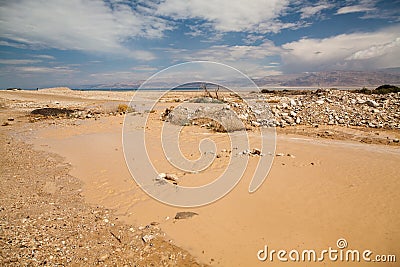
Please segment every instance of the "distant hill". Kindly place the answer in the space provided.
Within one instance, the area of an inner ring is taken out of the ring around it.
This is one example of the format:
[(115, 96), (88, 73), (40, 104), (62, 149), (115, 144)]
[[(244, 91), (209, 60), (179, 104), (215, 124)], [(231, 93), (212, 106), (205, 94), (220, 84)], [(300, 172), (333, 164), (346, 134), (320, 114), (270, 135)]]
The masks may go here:
[(79, 86), (80, 88), (85, 89), (128, 89), (137, 88), (141, 85), (142, 81), (139, 82), (125, 83), (99, 84), (83, 85)]
[[(253, 80), (259, 87), (343, 87), (376, 87), (383, 84), (387, 84), (400, 85), (400, 68), (392, 68), (379, 71), (340, 71), (318, 72), (309, 72), (298, 74), (289, 74), (269, 76)], [(79, 88), (90, 89), (124, 89), (139, 88), (144, 81), (138, 81), (134, 82), (105, 84), (83, 85)], [(151, 86), (164, 87), (168, 87), (169, 83), (158, 83)], [(192, 83), (194, 84), (184, 86), (191, 87), (200, 87), (201, 83)]]
[(299, 74), (280, 75), (270, 76), (263, 78), (254, 80), (258, 86), (264, 86), (303, 87), (341, 87), (345, 86), (352, 87), (375, 87), (384, 84), (391, 84), (400, 85), (400, 72), (398, 68), (393, 69), (389, 69), (382, 71), (371, 72), (359, 71), (340, 71), (318, 72), (311, 72)]

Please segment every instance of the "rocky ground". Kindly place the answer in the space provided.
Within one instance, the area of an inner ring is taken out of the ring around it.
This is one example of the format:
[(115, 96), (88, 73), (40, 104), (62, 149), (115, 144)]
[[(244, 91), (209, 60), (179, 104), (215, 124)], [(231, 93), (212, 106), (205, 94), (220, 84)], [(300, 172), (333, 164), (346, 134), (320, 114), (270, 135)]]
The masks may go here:
[[(303, 91), (284, 94), (269, 93), (265, 94), (251, 93), (245, 96), (243, 101), (238, 101), (237, 97), (231, 96), (225, 96), (220, 103), (219, 107), (210, 103), (206, 98), (202, 101), (207, 106), (181, 106), (168, 109), (161, 115), (162, 119), (178, 125), (198, 125), (198, 118), (201, 117), (213, 119), (204, 121), (199, 125), (220, 131), (222, 123), (227, 131), (232, 131), (244, 128), (250, 129), (265, 126), (278, 127), (280, 133), (292, 133), (338, 139), (352, 139), (355, 132), (362, 137), (355, 140), (371, 143), (398, 145), (400, 140), (396, 137), (400, 126), (400, 93), (393, 93), (382, 95), (368, 95), (340, 90), (320, 90), (313, 91)], [(394, 133), (382, 141), (381, 130)], [(370, 132), (374, 132), (375, 137), (371, 137)], [(231, 115), (234, 110), (237, 116)]]
[(345, 91), (325, 89), (327, 90), (318, 90), (309, 94), (280, 97), (275, 97), (269, 94), (267, 102), (270, 102), (271, 110), (275, 117), (273, 124), (281, 127), (299, 125), (329, 125), (356, 126), (372, 128), (400, 129), (400, 93), (393, 93), (382, 95), (367, 95)]
[[(33, 150), (31, 146), (24, 143), (13, 135), (26, 125), (32, 128), (37, 127), (28, 121), (30, 117), (26, 113), (13, 109), (4, 108), (9, 105), (2, 100), (0, 111), (0, 120), (8, 123), (0, 128), (0, 174), (0, 194), (0, 266), (160, 266), (201, 266), (198, 262), (187, 252), (175, 246), (158, 227), (156, 223), (141, 226), (124, 224), (118, 220), (111, 210), (86, 204), (82, 195), (82, 185), (80, 181), (68, 174), (71, 166), (63, 161), (59, 156)], [(57, 121), (62, 122), (63, 118)]]

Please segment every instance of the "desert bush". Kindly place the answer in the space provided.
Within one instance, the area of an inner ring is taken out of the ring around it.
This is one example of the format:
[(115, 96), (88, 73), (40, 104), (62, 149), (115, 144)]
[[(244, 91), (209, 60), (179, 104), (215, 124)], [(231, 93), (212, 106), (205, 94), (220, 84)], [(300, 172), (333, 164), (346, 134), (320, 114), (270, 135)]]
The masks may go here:
[(262, 93), (275, 93), (275, 90), (262, 89), (261, 92)]
[(374, 90), (371, 92), (374, 94), (382, 94), (395, 93), (400, 92), (400, 88), (396, 86), (392, 85), (385, 84), (378, 87)]
[(368, 94), (382, 94), (395, 93), (400, 92), (400, 88), (396, 86), (392, 85), (384, 84), (386, 85), (382, 85), (373, 90), (368, 89), (364, 87), (361, 89), (353, 91), (357, 93)]
[(126, 104), (119, 104), (117, 108), (117, 112), (120, 113), (127, 113), (132, 112), (135, 110), (130, 106), (129, 106)]
[(354, 90), (355, 93), (370, 94), (372, 93), (372, 90), (368, 89), (365, 87), (364, 87), (361, 89)]

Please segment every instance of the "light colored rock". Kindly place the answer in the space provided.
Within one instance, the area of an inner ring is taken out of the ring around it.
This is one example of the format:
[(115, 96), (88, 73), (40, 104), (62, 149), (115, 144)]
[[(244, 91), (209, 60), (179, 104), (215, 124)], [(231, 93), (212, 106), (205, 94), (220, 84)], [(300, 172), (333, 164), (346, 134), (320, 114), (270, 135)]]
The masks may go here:
[(145, 243), (147, 243), (154, 239), (155, 238), (154, 235), (148, 234), (147, 234), (143, 236), (142, 239)]

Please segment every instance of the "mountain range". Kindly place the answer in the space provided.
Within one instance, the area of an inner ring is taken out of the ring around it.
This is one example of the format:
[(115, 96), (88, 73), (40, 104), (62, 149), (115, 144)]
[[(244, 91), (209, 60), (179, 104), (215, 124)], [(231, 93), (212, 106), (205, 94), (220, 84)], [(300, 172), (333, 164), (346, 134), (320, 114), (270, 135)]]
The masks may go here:
[[(262, 78), (252, 79), (259, 87), (320, 87), (324, 88), (343, 87), (375, 87), (384, 84), (400, 85), (400, 68), (393, 68), (377, 71), (335, 71), (313, 72), (308, 72), (297, 74), (287, 74), (267, 76)], [(143, 81), (135, 81), (137, 82), (121, 83), (121, 82), (109, 84), (82, 85), (81, 88), (92, 89), (118, 89), (139, 88)], [(163, 84), (160, 84), (160, 87), (168, 87), (167, 83)]]

